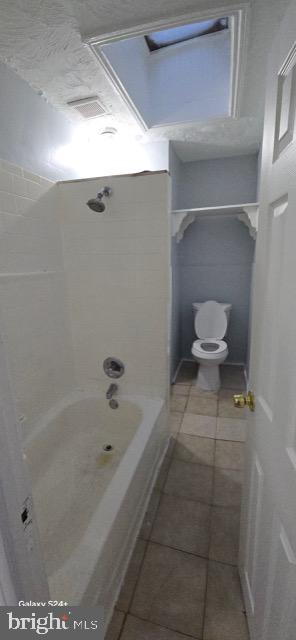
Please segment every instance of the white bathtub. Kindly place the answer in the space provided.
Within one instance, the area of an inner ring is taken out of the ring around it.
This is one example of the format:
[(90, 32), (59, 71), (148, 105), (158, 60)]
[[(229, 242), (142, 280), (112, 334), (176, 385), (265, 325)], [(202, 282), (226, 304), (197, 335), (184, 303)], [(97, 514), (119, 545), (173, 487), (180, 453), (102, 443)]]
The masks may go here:
[[(107, 620), (115, 602), (136, 536), (139, 530), (155, 477), (168, 443), (166, 411), (162, 400), (142, 397), (119, 397), (119, 409), (112, 410), (103, 396), (88, 392), (78, 392), (68, 397), (46, 416), (36, 428), (26, 443), (25, 450), (32, 482), (34, 502), (51, 597), (75, 605), (81, 603), (91, 606), (100, 603), (105, 607)], [(114, 451), (109, 458), (101, 455), (103, 444), (114, 445)]]

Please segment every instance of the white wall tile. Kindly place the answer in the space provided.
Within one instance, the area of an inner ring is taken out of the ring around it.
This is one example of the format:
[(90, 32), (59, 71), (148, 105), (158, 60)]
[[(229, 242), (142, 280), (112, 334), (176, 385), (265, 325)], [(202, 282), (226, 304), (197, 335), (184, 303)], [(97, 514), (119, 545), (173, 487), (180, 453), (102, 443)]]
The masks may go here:
[(108, 382), (102, 368), (104, 358), (108, 355), (120, 356), (126, 364), (126, 374), (120, 384), (121, 391), (127, 393), (144, 393), (148, 395), (165, 395), (167, 386), (167, 359), (169, 284), (169, 178), (165, 173), (136, 178), (110, 178), (113, 194), (107, 204), (107, 215), (99, 217), (90, 213), (84, 202), (107, 181), (86, 181), (53, 186), (50, 182), (5, 162), (0, 162), (0, 272), (1, 330), (7, 346), (11, 376), (19, 413), (25, 416), (27, 434), (35, 421), (77, 384), (82, 386), (94, 383), (103, 388)]
[(24, 173), (22, 168), (16, 165), (2, 159), (0, 161), (0, 168), (7, 172), (21, 176), (23, 176)]
[(0, 168), (0, 190), (2, 191), (6, 191), (10, 193), (13, 193), (13, 175), (5, 171)]
[[(120, 383), (121, 393), (145, 393), (149, 395), (165, 395), (168, 376), (167, 344), (168, 340), (168, 310), (170, 289), (169, 258), (169, 177), (165, 174), (155, 174), (143, 177), (120, 177), (93, 181), (59, 184), (61, 199), (60, 203), (63, 233), (65, 266), (67, 279), (69, 310), (71, 319), (76, 375), (81, 387), (95, 381), (101, 387), (109, 383), (102, 368), (104, 358), (111, 354), (120, 358), (126, 363), (126, 372)], [(106, 213), (99, 215), (89, 212), (85, 202), (105, 184), (112, 186), (113, 194), (106, 203)]]
[(10, 193), (6, 191), (0, 191), (0, 211), (14, 214), (18, 213), (17, 208), (16, 199), (15, 195)]
[(58, 221), (57, 190), (50, 181), (44, 180), (5, 161), (0, 161), (0, 269), (1, 333), (6, 343), (11, 377), (19, 414), (26, 416), (26, 432), (29, 432), (34, 421), (69, 391), (74, 385), (74, 368), (69, 321), (67, 314), (61, 235)]

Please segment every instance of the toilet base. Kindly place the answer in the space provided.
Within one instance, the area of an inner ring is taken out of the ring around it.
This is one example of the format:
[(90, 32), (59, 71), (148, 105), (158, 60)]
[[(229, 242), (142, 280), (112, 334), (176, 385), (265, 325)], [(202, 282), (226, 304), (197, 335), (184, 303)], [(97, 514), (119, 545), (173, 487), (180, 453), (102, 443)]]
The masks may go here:
[(197, 374), (196, 385), (204, 391), (212, 391), (214, 392), (219, 390), (221, 385), (220, 376), (219, 365), (214, 364), (206, 365), (199, 363), (198, 376)]

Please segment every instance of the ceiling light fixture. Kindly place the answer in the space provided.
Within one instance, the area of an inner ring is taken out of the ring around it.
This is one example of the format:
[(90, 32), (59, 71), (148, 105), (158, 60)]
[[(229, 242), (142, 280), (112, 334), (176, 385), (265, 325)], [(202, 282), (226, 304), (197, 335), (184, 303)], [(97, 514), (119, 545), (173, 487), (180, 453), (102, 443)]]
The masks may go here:
[(113, 136), (117, 134), (118, 132), (116, 128), (112, 127), (105, 127), (105, 128), (99, 131), (99, 135), (108, 137), (108, 138)]

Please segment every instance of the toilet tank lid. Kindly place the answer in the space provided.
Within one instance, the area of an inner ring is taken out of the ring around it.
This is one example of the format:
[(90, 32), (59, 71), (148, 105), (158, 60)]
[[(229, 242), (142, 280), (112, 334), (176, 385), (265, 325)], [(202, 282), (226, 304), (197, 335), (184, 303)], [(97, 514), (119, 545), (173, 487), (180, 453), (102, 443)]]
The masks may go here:
[(209, 338), (218, 339), (222, 339), (225, 335), (227, 327), (227, 317), (224, 309), (221, 304), (220, 304), (215, 301), (208, 301), (201, 305), (200, 309), (195, 318), (195, 330), (198, 337), (202, 339)]
[[(221, 305), (223, 309), (227, 312), (231, 311), (232, 305), (233, 304), (229, 303), (220, 302), (219, 304)], [(206, 303), (204, 302), (193, 302), (192, 305), (193, 310), (195, 311), (199, 311), (202, 305)]]

